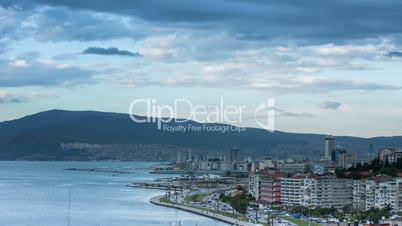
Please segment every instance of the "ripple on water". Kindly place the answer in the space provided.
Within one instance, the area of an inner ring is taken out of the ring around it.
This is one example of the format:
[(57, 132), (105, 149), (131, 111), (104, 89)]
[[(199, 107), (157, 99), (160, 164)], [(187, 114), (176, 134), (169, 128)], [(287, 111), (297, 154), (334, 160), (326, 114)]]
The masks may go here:
[[(204, 226), (221, 226), (228, 225), (204, 217), (177, 210), (153, 205), (148, 202), (150, 198), (164, 193), (160, 191), (126, 187), (130, 182), (148, 181), (158, 176), (147, 173), (150, 167), (159, 163), (137, 162), (0, 162), (0, 198), (0, 225), (15, 226), (35, 226), (39, 225), (43, 226), (66, 225), (69, 199), (69, 188), (71, 188), (71, 225), (78, 226), (138, 226), (167, 226), (180, 221), (183, 226), (193, 226), (197, 224)], [(113, 177), (111, 173), (99, 172), (75, 171), (62, 170), (67, 168), (93, 168), (130, 170), (130, 174), (120, 174)]]

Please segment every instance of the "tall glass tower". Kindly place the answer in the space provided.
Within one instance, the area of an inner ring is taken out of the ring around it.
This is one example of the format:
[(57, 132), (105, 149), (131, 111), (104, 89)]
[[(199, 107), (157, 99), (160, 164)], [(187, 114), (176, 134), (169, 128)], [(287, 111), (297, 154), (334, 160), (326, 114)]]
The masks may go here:
[(325, 141), (324, 158), (324, 160), (331, 160), (331, 153), (334, 148), (335, 144), (335, 139), (332, 135), (328, 135), (327, 137), (326, 135)]
[(375, 154), (374, 152), (375, 148), (375, 144), (371, 143), (369, 144), (368, 157), (369, 160), (373, 160), (375, 158)]

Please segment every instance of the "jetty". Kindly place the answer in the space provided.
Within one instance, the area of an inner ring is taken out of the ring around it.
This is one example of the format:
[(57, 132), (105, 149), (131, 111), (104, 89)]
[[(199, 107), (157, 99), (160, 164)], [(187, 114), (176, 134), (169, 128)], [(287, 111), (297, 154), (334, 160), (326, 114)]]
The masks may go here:
[(181, 191), (185, 191), (187, 188), (183, 186), (177, 185), (168, 184), (152, 183), (132, 183), (128, 185), (126, 185), (127, 187), (140, 188), (152, 189), (163, 190), (168, 190)]

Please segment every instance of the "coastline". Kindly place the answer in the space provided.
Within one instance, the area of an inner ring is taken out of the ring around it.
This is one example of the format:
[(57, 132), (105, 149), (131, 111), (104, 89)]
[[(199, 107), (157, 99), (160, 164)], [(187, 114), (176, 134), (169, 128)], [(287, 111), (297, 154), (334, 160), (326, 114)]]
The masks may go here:
[(154, 204), (155, 205), (173, 208), (184, 211), (192, 213), (206, 217), (226, 223), (231, 225), (246, 226), (256, 226), (256, 224), (252, 224), (225, 216), (207, 211), (202, 210), (191, 207), (178, 204), (178, 205), (167, 203), (161, 202), (160, 199), (161, 198), (165, 196), (157, 196), (150, 199), (150, 203)]

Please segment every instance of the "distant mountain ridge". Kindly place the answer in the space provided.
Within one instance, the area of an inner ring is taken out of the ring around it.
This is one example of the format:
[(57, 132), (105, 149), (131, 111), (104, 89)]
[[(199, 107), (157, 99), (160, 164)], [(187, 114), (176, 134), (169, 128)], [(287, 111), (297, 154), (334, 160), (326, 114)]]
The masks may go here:
[[(81, 143), (105, 145), (112, 147), (119, 145), (128, 145), (118, 156), (103, 155), (102, 159), (116, 159), (129, 160), (133, 158), (141, 158), (140, 155), (129, 155), (134, 157), (126, 158), (124, 153), (135, 152), (143, 152), (147, 149), (147, 160), (152, 160), (152, 152), (156, 152), (156, 148), (167, 148), (171, 154), (170, 159), (174, 153), (174, 149), (181, 150), (192, 150), (202, 152), (228, 152), (232, 146), (236, 146), (240, 148), (243, 155), (280, 157), (287, 156), (307, 158), (319, 158), (323, 152), (325, 134), (308, 134), (290, 133), (277, 131), (273, 133), (262, 129), (250, 128), (241, 133), (231, 131), (223, 133), (215, 132), (199, 132), (171, 133), (158, 130), (155, 123), (134, 123), (127, 114), (90, 111), (75, 111), (51, 110), (31, 115), (18, 119), (0, 123), (0, 159), (66, 160), (77, 159), (75, 160), (98, 159), (93, 152), (62, 150), (61, 143)], [(402, 147), (402, 136), (365, 138), (346, 136), (336, 137), (336, 143), (355, 153), (361, 157), (366, 157), (368, 149), (370, 143), (374, 143), (377, 149), (383, 147)], [(185, 123), (202, 124), (193, 121)], [(178, 125), (172, 122), (168, 125)], [(160, 156), (154, 160), (161, 160)]]

